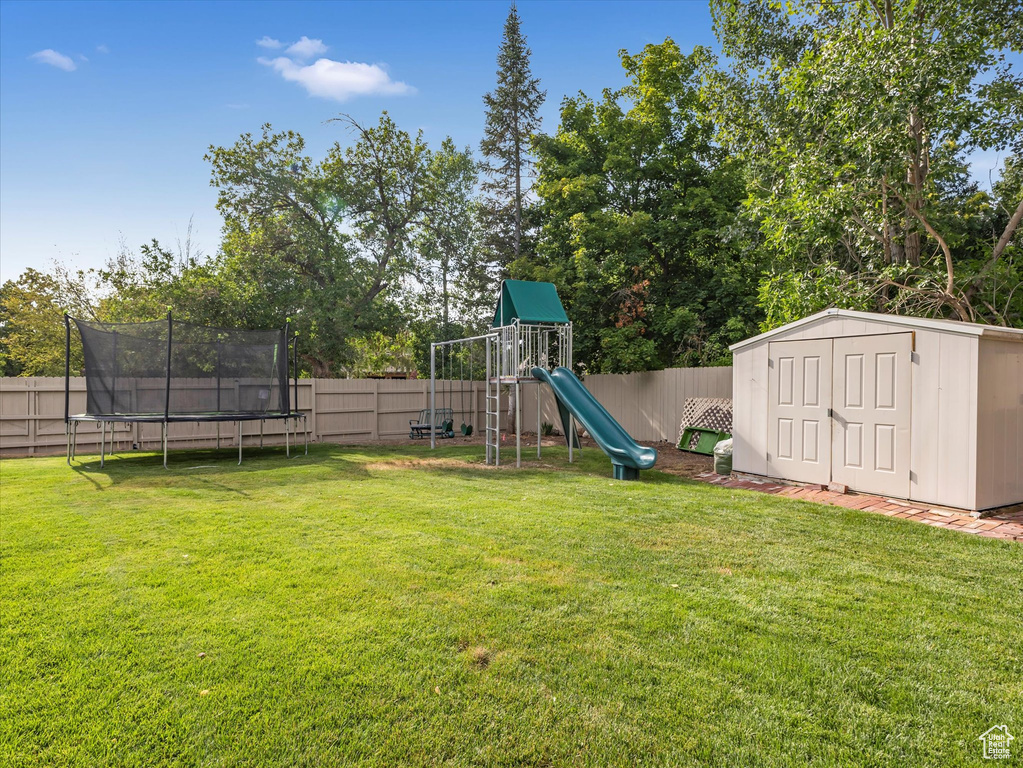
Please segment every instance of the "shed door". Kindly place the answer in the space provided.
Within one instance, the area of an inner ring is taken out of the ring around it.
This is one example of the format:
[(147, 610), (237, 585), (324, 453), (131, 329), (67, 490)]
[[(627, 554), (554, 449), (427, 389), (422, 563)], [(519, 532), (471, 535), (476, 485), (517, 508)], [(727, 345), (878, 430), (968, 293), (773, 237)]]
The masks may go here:
[(832, 339), (778, 342), (769, 344), (768, 472), (770, 476), (812, 483), (828, 484), (831, 478), (831, 428), (828, 413), (832, 391)]
[(910, 450), (912, 333), (838, 338), (834, 339), (833, 430), (833, 479), (858, 491), (905, 498), (910, 496)]

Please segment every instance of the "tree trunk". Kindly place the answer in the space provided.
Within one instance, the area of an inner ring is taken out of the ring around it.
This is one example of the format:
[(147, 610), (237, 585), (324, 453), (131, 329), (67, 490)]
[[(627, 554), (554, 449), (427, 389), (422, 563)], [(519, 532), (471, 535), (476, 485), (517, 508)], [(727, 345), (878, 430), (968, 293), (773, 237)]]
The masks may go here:
[(905, 241), (905, 262), (913, 266), (920, 265), (921, 247), (921, 237), (917, 224), (923, 209), (923, 191), (928, 169), (923, 123), (915, 109), (909, 114), (909, 133), (914, 143), (914, 149), (909, 155), (906, 180), (912, 191), (908, 198), (907, 206), (913, 210), (908, 211), (911, 218), (907, 218)]
[(514, 149), (515, 161), (515, 224), (513, 241), (515, 258), (519, 259), (521, 251), (521, 212), (522, 204), (521, 181), (522, 171), (521, 148), (521, 138), (519, 124), (519, 116), (516, 110), (514, 115), (515, 125), (514, 131), (515, 143)]
[(1023, 221), (1023, 200), (1020, 200), (996, 245), (989, 260), (976, 274), (965, 292), (965, 301), (971, 301), (981, 288), (987, 275), (996, 265), (1000, 259), (1003, 252), (1010, 242), (1017, 229)]
[(330, 362), (311, 355), (303, 354), (301, 356), (310, 366), (313, 378), (331, 378), (331, 369)]
[(442, 280), (442, 311), (443, 333), (445, 339), (449, 338), (449, 270), (447, 257), (444, 257), (441, 262)]

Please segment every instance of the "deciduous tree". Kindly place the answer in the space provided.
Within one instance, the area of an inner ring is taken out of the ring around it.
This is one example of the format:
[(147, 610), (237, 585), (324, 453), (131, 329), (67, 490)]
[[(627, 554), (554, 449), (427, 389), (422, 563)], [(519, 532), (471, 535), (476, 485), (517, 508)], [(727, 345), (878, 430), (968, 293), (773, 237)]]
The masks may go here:
[(212, 184), (219, 188), (218, 208), (226, 219), (221, 271), (250, 294), (263, 292), (267, 305), (278, 309), (277, 315), (291, 311), (303, 336), (302, 353), (314, 375), (323, 376), (344, 371), (354, 353), (348, 341), (366, 333), (392, 331), (386, 320), (393, 315), (388, 304), (406, 277), (415, 274), (420, 259), (412, 243), (431, 202), (430, 152), (420, 135), (410, 136), (385, 113), (376, 125), (367, 127), (344, 115), (337, 121), (351, 130), (355, 140), (350, 146), (335, 144), (319, 163), (306, 156), (304, 139), (294, 132), (275, 133), (266, 125), (259, 140), (247, 133), (231, 148), (212, 147), (207, 157), (213, 168)]
[(670, 365), (717, 364), (728, 361), (727, 344), (745, 337), (759, 319), (755, 298), (758, 264), (741, 246), (745, 235), (732, 227), (743, 189), (740, 171), (711, 141), (713, 130), (699, 100), (698, 55), (684, 55), (670, 38), (660, 45), (647, 45), (638, 55), (620, 54), (629, 84), (618, 90), (606, 90), (599, 102), (583, 95), (563, 101), (560, 126), (554, 135), (536, 139), (539, 173), (537, 185), (542, 225), (537, 258), (520, 264), (516, 276), (555, 281), (568, 304), (575, 324), (575, 358), (594, 372), (621, 372), (662, 368)]
[(887, 0), (825, 1), (711, 0), (715, 24), (729, 67), (708, 72), (704, 95), (714, 111), (721, 141), (748, 163), (751, 172), (747, 209), (759, 226), (775, 262), (775, 275), (814, 272), (822, 304), (840, 287), (852, 303), (866, 302), (876, 309), (1003, 323), (1020, 323), (1020, 308), (1005, 300), (1020, 272), (1010, 249), (1023, 215), (1023, 198), (1003, 202), (1004, 216), (991, 197), (964, 183), (967, 153), (978, 150), (1019, 154), (1023, 146), (1023, 80), (1003, 54), (1023, 49), (1023, 14), (1019, 0)]

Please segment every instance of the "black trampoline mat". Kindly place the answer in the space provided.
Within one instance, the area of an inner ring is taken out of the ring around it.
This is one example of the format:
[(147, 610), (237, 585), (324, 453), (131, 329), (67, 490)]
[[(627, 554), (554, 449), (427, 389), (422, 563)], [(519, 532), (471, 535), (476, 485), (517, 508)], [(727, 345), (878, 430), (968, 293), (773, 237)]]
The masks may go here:
[(195, 413), (172, 413), (166, 415), (161, 413), (117, 414), (84, 414), (72, 415), (68, 417), (70, 421), (93, 422), (119, 422), (142, 423), (183, 422), (216, 422), (270, 420), (278, 420), (304, 417), (303, 413), (297, 412), (286, 413), (282, 412), (197, 412)]

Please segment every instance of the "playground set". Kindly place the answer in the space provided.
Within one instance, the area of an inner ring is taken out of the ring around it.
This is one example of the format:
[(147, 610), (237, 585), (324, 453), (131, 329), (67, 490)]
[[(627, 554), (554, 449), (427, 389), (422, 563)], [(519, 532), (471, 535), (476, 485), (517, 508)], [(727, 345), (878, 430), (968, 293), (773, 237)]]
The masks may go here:
[[(572, 326), (553, 283), (506, 280), (502, 283), (490, 332), (481, 335), (438, 342), (431, 345), (430, 407), (409, 428), (414, 437), (429, 433), (432, 449), (438, 438), (454, 437), (454, 407), (437, 407), (438, 352), (441, 376), (452, 373), (458, 359), (460, 395), (464, 393), (466, 359), (470, 386), (476, 370), (475, 361), (480, 359), (485, 387), (485, 423), (483, 427), (486, 464), (501, 464), (501, 422), (502, 390), (507, 388), (513, 415), (516, 467), (522, 463), (522, 393), (525, 386), (535, 385), (537, 402), (536, 456), (541, 457), (542, 385), (551, 387), (571, 462), (580, 446), (576, 425), (581, 425), (612, 461), (614, 479), (638, 480), (640, 470), (652, 468), (656, 460), (657, 450), (637, 444), (572, 372)], [(467, 422), (463, 401), (461, 434), (471, 434), (473, 426)]]

